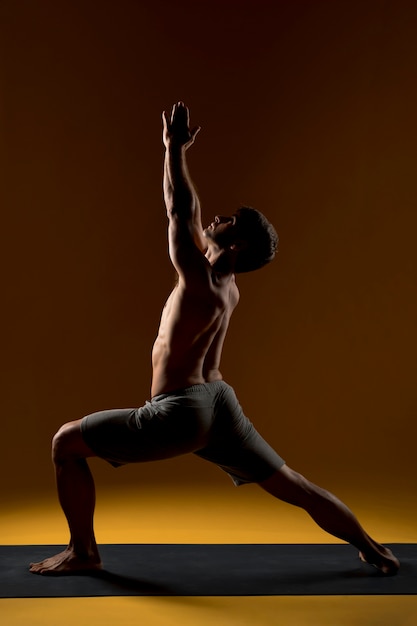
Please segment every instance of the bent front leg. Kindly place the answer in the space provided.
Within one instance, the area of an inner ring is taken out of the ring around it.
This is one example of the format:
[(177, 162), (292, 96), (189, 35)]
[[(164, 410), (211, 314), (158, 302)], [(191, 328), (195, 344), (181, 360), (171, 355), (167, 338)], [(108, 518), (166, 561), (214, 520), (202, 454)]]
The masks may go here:
[(67, 520), (70, 531), (70, 541), (67, 549), (60, 553), (30, 566), (30, 572), (50, 575), (72, 573), (76, 571), (102, 568), (93, 529), (93, 519), (95, 504), (95, 489), (93, 477), (87, 463), (86, 458), (95, 455), (84, 442), (81, 433), (80, 420), (63, 425), (53, 439), (52, 450), (52, 456), (55, 468), (57, 487), (59, 500)]

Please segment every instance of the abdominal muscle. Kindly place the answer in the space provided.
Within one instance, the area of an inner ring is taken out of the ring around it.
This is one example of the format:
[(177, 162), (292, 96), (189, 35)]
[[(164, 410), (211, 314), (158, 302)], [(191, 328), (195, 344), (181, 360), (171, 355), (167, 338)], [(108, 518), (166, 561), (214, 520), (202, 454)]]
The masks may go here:
[(165, 359), (153, 359), (153, 369), (151, 395), (153, 397), (162, 393), (167, 393), (171, 391), (188, 387), (192, 385), (201, 384), (218, 380), (222, 380), (221, 372), (217, 369), (211, 369), (204, 375), (202, 366), (197, 366), (191, 370), (189, 366), (185, 367), (178, 366), (172, 369), (164, 364)]

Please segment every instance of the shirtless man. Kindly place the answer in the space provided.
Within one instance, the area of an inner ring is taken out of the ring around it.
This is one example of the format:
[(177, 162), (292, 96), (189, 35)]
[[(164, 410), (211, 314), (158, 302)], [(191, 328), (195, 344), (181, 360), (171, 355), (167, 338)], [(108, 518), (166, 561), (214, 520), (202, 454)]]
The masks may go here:
[(235, 274), (260, 268), (274, 258), (277, 242), (276, 232), (263, 215), (253, 209), (242, 207), (231, 217), (216, 217), (207, 229), (202, 228), (199, 201), (189, 176), (185, 152), (193, 144), (200, 127), (190, 129), (188, 109), (180, 102), (174, 106), (170, 118), (163, 112), (163, 140), (165, 148), (164, 195), (169, 223), (169, 255), (178, 275), (178, 281), (166, 303), (152, 354), (153, 368), (151, 400), (139, 409), (103, 411), (63, 425), (53, 439), (52, 454), (56, 472), (59, 500), (68, 522), (70, 533), (69, 545), (63, 552), (30, 566), (30, 572), (47, 575), (66, 574), (76, 571), (100, 569), (102, 565), (93, 530), (95, 495), (94, 483), (86, 459), (97, 455), (116, 466), (126, 463), (161, 459), (191, 452), (218, 465), (229, 474), (236, 485), (254, 481), (275, 497), (304, 509), (327, 532), (358, 547), (360, 558), (389, 575), (397, 572), (399, 563), (390, 550), (371, 539), (348, 508), (333, 495), (312, 483), (286, 465), (284, 461), (261, 437), (243, 413), (232, 388), (223, 381), (219, 370), (222, 348), (231, 315), (239, 300)]

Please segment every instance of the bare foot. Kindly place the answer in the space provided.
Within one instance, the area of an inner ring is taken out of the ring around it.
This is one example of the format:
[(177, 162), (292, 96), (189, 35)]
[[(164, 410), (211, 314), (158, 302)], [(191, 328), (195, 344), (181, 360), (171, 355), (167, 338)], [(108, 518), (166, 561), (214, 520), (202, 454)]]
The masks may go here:
[(377, 544), (377, 551), (374, 555), (367, 558), (363, 552), (359, 552), (359, 557), (361, 561), (372, 565), (381, 571), (384, 575), (393, 575), (397, 574), (400, 564), (399, 560), (393, 555), (392, 551), (384, 546)]
[(56, 576), (57, 575), (66, 575), (95, 570), (99, 570), (103, 567), (98, 552), (89, 556), (83, 557), (78, 556), (70, 546), (66, 550), (42, 561), (38, 563), (31, 563), (29, 571), (36, 574)]

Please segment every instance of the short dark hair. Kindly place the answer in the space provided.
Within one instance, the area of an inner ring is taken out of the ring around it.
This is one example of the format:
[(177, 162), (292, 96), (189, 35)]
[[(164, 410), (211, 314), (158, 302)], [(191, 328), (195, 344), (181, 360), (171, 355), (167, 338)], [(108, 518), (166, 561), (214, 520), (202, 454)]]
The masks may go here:
[(243, 273), (259, 269), (274, 259), (278, 246), (278, 236), (274, 227), (261, 212), (251, 207), (242, 206), (236, 211), (237, 221), (236, 222), (238, 238), (243, 240), (247, 244), (239, 251), (234, 269), (235, 273)]

